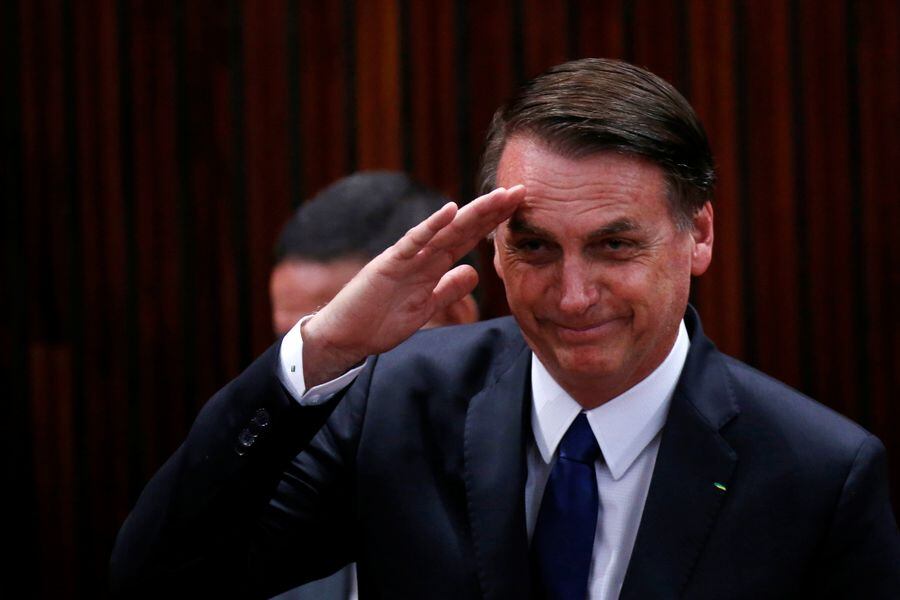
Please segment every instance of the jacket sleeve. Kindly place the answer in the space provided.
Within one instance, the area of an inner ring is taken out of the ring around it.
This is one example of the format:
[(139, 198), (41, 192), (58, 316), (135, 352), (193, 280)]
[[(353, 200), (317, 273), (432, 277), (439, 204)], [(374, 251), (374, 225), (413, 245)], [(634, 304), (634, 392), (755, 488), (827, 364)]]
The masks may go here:
[[(357, 404), (342, 401), (348, 390), (321, 406), (302, 407), (287, 394), (277, 376), (279, 344), (274, 345), (205, 404), (182, 445), (148, 483), (118, 535), (111, 559), (110, 580), (112, 595), (129, 598), (197, 594), (201, 597), (267, 597), (297, 584), (327, 574), (352, 560), (352, 450), (364, 407), (364, 395), (356, 392)], [(297, 454), (306, 451), (317, 432), (320, 440), (315, 470), (299, 484), (284, 483), (285, 473)], [(273, 497), (280, 488), (294, 508), (289, 513), (278, 509)], [(332, 435), (324, 424), (331, 418), (339, 419), (340, 436)], [(306, 553), (316, 560), (303, 560)]]
[(851, 466), (835, 509), (833, 521), (824, 543), (815, 581), (821, 582), (820, 592), (814, 597), (827, 598), (842, 598), (893, 599), (900, 598), (900, 536), (889, 499), (885, 448), (876, 437), (869, 434), (860, 446)]

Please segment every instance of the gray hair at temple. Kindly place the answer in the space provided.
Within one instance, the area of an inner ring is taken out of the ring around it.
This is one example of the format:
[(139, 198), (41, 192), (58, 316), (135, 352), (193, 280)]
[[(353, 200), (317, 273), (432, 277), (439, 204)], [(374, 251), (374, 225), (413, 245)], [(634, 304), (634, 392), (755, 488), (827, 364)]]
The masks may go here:
[(714, 162), (705, 131), (689, 103), (667, 82), (646, 70), (618, 60), (590, 58), (572, 61), (556, 66), (527, 83), (504, 105), (496, 111), (487, 135), (480, 173), (480, 193), (486, 193), (495, 187), (498, 164), (507, 140), (516, 135), (532, 135), (561, 155), (575, 159), (606, 151), (641, 157), (659, 166), (665, 173), (668, 186), (670, 206), (676, 224), (683, 229), (689, 228), (696, 212), (711, 198), (716, 178)]

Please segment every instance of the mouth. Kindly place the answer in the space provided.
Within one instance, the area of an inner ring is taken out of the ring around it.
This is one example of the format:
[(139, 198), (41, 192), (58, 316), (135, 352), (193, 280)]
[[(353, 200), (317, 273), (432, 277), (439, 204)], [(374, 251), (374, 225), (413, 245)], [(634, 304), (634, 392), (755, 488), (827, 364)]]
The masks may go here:
[(559, 338), (563, 341), (571, 343), (588, 343), (597, 341), (610, 333), (616, 328), (624, 324), (625, 319), (621, 317), (609, 319), (584, 323), (561, 323), (552, 321), (548, 321), (556, 331)]

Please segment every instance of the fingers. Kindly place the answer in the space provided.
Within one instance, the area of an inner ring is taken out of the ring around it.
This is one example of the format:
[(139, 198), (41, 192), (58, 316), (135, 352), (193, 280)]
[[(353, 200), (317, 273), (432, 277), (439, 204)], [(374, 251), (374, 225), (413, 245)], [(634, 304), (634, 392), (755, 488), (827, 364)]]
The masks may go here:
[(417, 257), (433, 263), (432, 257), (440, 256), (449, 258), (449, 264), (455, 262), (511, 215), (523, 200), (525, 195), (524, 186), (518, 185), (510, 189), (498, 188), (476, 199), (462, 209), (458, 209), (454, 203), (449, 203), (418, 225), (413, 228), (397, 242), (393, 248), (392, 257), (407, 262)]
[(466, 253), (500, 224), (513, 214), (525, 197), (525, 189), (521, 184), (509, 189), (499, 188), (475, 200), (458, 211), (452, 223), (437, 233), (427, 246), (435, 251), (442, 251), (450, 253), (454, 261)]
[(403, 259), (409, 259), (415, 256), (436, 234), (453, 221), (457, 211), (457, 204), (449, 202), (425, 220), (408, 231), (395, 245), (395, 249), (399, 257)]
[(451, 304), (457, 301), (473, 290), (478, 282), (478, 276), (476, 270), (472, 267), (468, 265), (460, 265), (449, 271), (441, 278), (434, 290), (432, 296), (435, 303), (435, 312), (442, 310)]

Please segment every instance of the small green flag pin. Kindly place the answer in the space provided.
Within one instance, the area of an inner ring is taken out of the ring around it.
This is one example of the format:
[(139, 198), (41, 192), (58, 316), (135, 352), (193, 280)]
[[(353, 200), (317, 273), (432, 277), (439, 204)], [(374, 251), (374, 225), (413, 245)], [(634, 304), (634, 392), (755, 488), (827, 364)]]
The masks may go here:
[(714, 487), (723, 492), (727, 490), (726, 486), (721, 483), (717, 482), (714, 482)]

